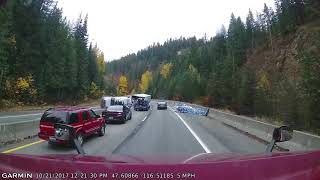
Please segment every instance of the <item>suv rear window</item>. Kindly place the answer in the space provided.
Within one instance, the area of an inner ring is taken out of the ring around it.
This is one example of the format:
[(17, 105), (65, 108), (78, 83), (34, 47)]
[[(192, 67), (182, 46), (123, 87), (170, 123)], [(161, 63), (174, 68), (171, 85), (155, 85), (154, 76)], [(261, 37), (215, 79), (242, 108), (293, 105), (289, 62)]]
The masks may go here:
[(59, 123), (67, 123), (67, 121), (68, 113), (63, 111), (47, 111), (42, 115), (41, 120), (42, 122), (46, 122)]
[(71, 113), (71, 115), (70, 115), (68, 123), (71, 124), (79, 122), (79, 118), (78, 113)]
[(87, 112), (88, 111), (83, 111), (82, 114), (82, 120), (84, 121), (88, 121), (89, 120), (89, 116)]

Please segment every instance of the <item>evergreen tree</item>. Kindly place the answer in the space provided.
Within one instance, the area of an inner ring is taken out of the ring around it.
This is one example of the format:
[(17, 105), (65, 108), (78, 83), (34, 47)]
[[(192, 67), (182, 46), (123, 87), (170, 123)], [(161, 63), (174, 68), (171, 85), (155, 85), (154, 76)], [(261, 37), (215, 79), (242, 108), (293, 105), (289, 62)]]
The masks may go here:
[(247, 47), (253, 48), (254, 46), (254, 30), (255, 32), (254, 27), (255, 29), (254, 24), (254, 19), (251, 9), (249, 9), (249, 11), (248, 15), (246, 19), (246, 35), (247, 43)]
[(271, 8), (270, 10), (266, 4), (264, 4), (263, 15), (262, 14), (263, 18), (263, 27), (266, 32), (267, 32), (269, 39), (270, 45), (273, 52), (272, 32), (271, 28), (272, 23), (273, 15), (273, 12)]
[(88, 52), (88, 61), (89, 63), (88, 67), (89, 77), (89, 82), (94, 82), (95, 84), (99, 84), (99, 74), (97, 60), (98, 62), (97, 57), (97, 55), (93, 47), (92, 48), (92, 44), (90, 44)]
[[(40, 1), (7, 1), (1, 3), (0, 16), (0, 97), (11, 100), (17, 100), (27, 102), (32, 102), (70, 100), (78, 99), (89, 94), (89, 85), (91, 85), (91, 81), (98, 85), (97, 88), (103, 88), (104, 64), (104, 58), (99, 51), (99, 71), (98, 68), (98, 53), (91, 48), (89, 54), (87, 35), (87, 16), (83, 19), (80, 17), (74, 28), (62, 15), (62, 10), (57, 8), (56, 1), (50, 0), (42, 0)], [(25, 91), (26, 85), (30, 86), (30, 91)], [(14, 95), (16, 91), (19, 95)], [(26, 95), (22, 96), (23, 91)]]
[(88, 61), (88, 54), (87, 45), (88, 39), (87, 41), (88, 36), (87, 31), (87, 24), (88, 16), (86, 16), (84, 20), (80, 16), (77, 22), (75, 29), (75, 42), (76, 54), (77, 54), (76, 58), (78, 61), (78, 81), (78, 95), (79, 97), (83, 97), (88, 91), (89, 82), (88, 67), (89, 62)]

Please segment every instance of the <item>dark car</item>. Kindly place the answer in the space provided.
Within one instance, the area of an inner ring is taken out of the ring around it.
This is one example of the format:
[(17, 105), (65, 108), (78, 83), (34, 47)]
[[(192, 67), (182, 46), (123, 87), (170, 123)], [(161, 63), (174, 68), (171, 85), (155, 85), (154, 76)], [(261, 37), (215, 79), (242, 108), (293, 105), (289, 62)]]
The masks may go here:
[(131, 110), (128, 106), (124, 105), (111, 105), (113, 106), (109, 106), (106, 110), (102, 112), (102, 116), (108, 124), (108, 122), (119, 122), (124, 123), (128, 120), (132, 119), (132, 114)]
[(150, 105), (148, 101), (141, 98), (137, 99), (137, 100), (134, 105), (134, 110), (137, 111), (148, 111), (150, 109)]
[(39, 138), (48, 141), (52, 144), (69, 144), (71, 140), (67, 133), (53, 127), (56, 123), (65, 124), (72, 126), (76, 132), (76, 136), (80, 144), (82, 144), (84, 137), (97, 133), (102, 137), (105, 133), (105, 120), (98, 115), (91, 109), (87, 108), (75, 107), (65, 107), (63, 108), (51, 108), (45, 111), (41, 118), (40, 123), (40, 131), (38, 134)]
[(163, 109), (167, 109), (167, 103), (163, 101), (157, 103), (157, 108), (158, 110)]

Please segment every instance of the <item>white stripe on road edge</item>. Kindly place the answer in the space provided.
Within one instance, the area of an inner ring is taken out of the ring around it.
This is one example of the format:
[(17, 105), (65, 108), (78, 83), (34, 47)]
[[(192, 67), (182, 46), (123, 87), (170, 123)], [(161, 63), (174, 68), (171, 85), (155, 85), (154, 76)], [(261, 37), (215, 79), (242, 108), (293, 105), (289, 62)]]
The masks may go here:
[(142, 120), (142, 122), (146, 120), (147, 118), (147, 116), (143, 118), (145, 119)]
[(191, 128), (178, 113), (177, 113), (169, 106), (168, 106), (179, 118), (188, 129), (195, 138), (199, 143), (205, 151), (207, 153), (211, 153), (211, 152), (204, 142), (199, 138), (199, 137)]
[[(142, 121), (143, 122), (147, 119), (148, 115), (145, 117), (144, 118)], [(150, 111), (152, 111), (152, 108), (150, 108)]]
[(185, 163), (193, 159), (202, 155), (207, 154), (205, 153), (202, 153), (198, 154), (187, 159), (188, 160), (182, 161)]
[(21, 115), (7, 116), (1, 116), (0, 119), (6, 118), (10, 118), (21, 117), (29, 116), (42, 115), (42, 113), (38, 113), (34, 114), (25, 114)]

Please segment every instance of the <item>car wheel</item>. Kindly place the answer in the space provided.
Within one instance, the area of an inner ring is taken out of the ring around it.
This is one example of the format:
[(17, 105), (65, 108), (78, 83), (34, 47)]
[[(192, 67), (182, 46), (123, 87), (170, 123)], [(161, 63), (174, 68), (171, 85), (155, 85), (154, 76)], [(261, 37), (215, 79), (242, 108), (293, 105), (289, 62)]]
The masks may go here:
[(84, 140), (83, 133), (79, 133), (77, 136), (77, 139), (80, 145), (82, 145)]
[(100, 130), (99, 128), (98, 135), (100, 136), (104, 136), (105, 134), (105, 124), (103, 127), (102, 126)]

